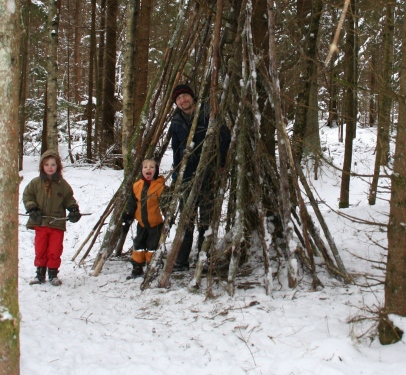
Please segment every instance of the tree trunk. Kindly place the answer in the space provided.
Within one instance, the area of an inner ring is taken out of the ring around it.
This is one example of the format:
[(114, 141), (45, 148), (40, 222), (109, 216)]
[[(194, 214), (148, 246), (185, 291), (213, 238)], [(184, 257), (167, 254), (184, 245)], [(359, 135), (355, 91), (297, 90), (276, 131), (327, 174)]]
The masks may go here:
[(392, 104), (390, 93), (392, 92), (392, 75), (394, 43), (394, 11), (395, 3), (391, 0), (386, 0), (386, 4), (383, 46), (383, 63), (381, 84), (381, 88), (379, 96), (378, 123), (378, 127), (382, 127), (382, 141), (381, 139), (382, 154), (381, 165), (388, 165), (390, 153), (389, 147), (390, 139), (390, 123), (391, 125), (390, 115)]
[(106, 33), (105, 61), (104, 72), (104, 84), (103, 99), (102, 128), (101, 151), (102, 156), (110, 146), (114, 145), (115, 141), (114, 121), (115, 115), (115, 111), (114, 104), (116, 99), (115, 94), (116, 57), (117, 43), (117, 24), (118, 0), (107, 0)]
[[(72, 152), (71, 130), (71, 115), (70, 106), (68, 106), (67, 111), (67, 123), (68, 151), (71, 163), (73, 164), (74, 160)], [(67, 46), (67, 85), (66, 83), (67, 88), (66, 92), (67, 98), (68, 103), (70, 100), (71, 89), (70, 88), (71, 84), (70, 69), (70, 59), (69, 38), (70, 34), (68, 31), (67, 37), (68, 41)]]
[(276, 55), (275, 24), (273, 4), (273, 0), (268, 0), (268, 8), (269, 38), (269, 60), (270, 62), (269, 71), (274, 97), (273, 99), (274, 103), (277, 134), (279, 155), (280, 181), (280, 214), (285, 237), (287, 254), (286, 252), (288, 265), (287, 269), (288, 275), (288, 283), (291, 288), (295, 287), (297, 283), (297, 265), (292, 245), (293, 237), (293, 231), (290, 224), (290, 190), (288, 178), (288, 170), (289, 163), (287, 151), (283, 134), (284, 123), (282, 114), (280, 93), (279, 80), (277, 72)]
[(351, 0), (350, 8), (347, 14), (347, 28), (345, 50), (346, 63), (345, 68), (345, 79), (347, 83), (347, 87), (345, 97), (345, 115), (346, 129), (344, 158), (342, 175), (339, 206), (341, 208), (349, 208), (349, 196), (351, 172), (353, 147), (354, 130), (356, 125), (356, 115), (355, 94), (356, 78), (354, 70), (355, 64), (354, 48), (355, 46), (354, 20), (353, 15), (355, 12), (354, 4), (356, 0)]
[(100, 156), (101, 131), (102, 123), (103, 100), (104, 82), (104, 71), (105, 39), (106, 17), (106, 0), (100, 0), (100, 18), (98, 48), (96, 70), (96, 103), (95, 124), (94, 147), (96, 153)]
[(45, 86), (44, 105), (43, 126), (42, 130), (41, 147), (41, 154), (48, 150), (48, 141), (47, 137), (48, 131), (48, 96), (47, 92), (49, 91), (47, 89), (48, 85), (46, 81)]
[[(303, 27), (301, 32), (305, 41), (303, 48), (305, 52), (303, 66), (300, 70), (301, 72), (299, 94), (298, 92), (296, 107), (292, 141), (293, 156), (295, 161), (300, 161), (302, 156), (304, 138), (307, 126), (309, 103), (311, 88), (311, 83), (314, 78), (315, 67), (315, 63), (317, 56), (317, 40), (323, 3), (322, 0), (313, 0), (311, 6), (311, 16), (309, 21), (304, 23), (307, 27)], [(306, 14), (299, 14), (299, 20), (303, 22), (303, 18), (307, 17), (307, 11)], [(306, 6), (304, 6), (302, 11), (306, 11)]]
[(373, 127), (376, 123), (376, 111), (377, 113), (376, 106), (375, 98), (376, 92), (376, 51), (373, 51), (370, 62), (369, 67), (370, 82), (369, 83), (371, 94), (370, 92), (369, 107), (369, 114), (368, 123), (369, 127)]
[(11, 3), (5, 0), (0, 0), (0, 33), (1, 37), (0, 60), (0, 100), (2, 107), (0, 114), (0, 144), (4, 146), (0, 155), (0, 173), (1, 177), (0, 190), (0, 202), (2, 214), (0, 218), (0, 243), (4, 245), (0, 247), (0, 374), (16, 375), (20, 374), (19, 362), (20, 358), (19, 335), (20, 322), (18, 296), (18, 204), (19, 198), (18, 189), (19, 185), (18, 164), (18, 90), (14, 89), (19, 86), (20, 69), (19, 54), (21, 31), (19, 27), (20, 23), (20, 9), (19, 2)]
[(74, 86), (73, 89), (74, 95), (74, 99), (76, 103), (81, 103), (80, 87), (81, 89), (81, 67), (82, 63), (81, 59), (80, 50), (82, 34), (82, 20), (81, 16), (82, 12), (81, 5), (81, 0), (75, 0), (75, 9), (74, 20), (75, 24), (74, 33), (74, 72), (73, 76), (74, 76), (73, 82)]
[(402, 45), (402, 58), (400, 99), (399, 104), (399, 121), (397, 129), (396, 146), (392, 179), (389, 222), (388, 229), (388, 255), (386, 272), (385, 291), (385, 307), (388, 313), (399, 314), (397, 315), (406, 316), (406, 241), (406, 211), (405, 207), (406, 197), (406, 105), (405, 99), (406, 97), (406, 21), (403, 26)]
[(28, 63), (28, 47), (30, 27), (30, 8), (31, 0), (21, 0), (21, 20), (22, 24), (20, 50), (20, 67), (21, 77), (19, 83), (19, 115), (18, 119), (19, 127), (18, 166), (20, 172), (23, 168), (24, 138), (26, 115), (26, 103), (28, 77), (27, 73)]
[(370, 206), (376, 204), (376, 199), (381, 165), (388, 165), (389, 157), (390, 125), (390, 114), (392, 103), (390, 94), (391, 90), (391, 82), (393, 55), (394, 21), (394, 12), (392, 0), (387, 0), (386, 5), (386, 13), (384, 29), (383, 52), (383, 60), (382, 75), (380, 75), (380, 89), (378, 97), (378, 121), (376, 153), (374, 171), (368, 198)]
[(136, 51), (136, 59), (134, 83), (134, 94), (135, 98), (134, 107), (134, 124), (138, 124), (148, 91), (148, 64), (150, 41), (151, 17), (152, 5), (150, 0), (142, 0), (140, 6), (137, 16), (136, 29), (136, 39), (135, 43)]
[(406, 317), (406, 249), (405, 245), (406, 241), (406, 212), (405, 208), (406, 194), (406, 102), (406, 24), (404, 21), (402, 32), (402, 58), (400, 75), (399, 116), (396, 139), (396, 146), (392, 179), (390, 209), (388, 228), (388, 254), (386, 268), (385, 291), (385, 300), (384, 313), (380, 316), (379, 329), (379, 339), (382, 344), (389, 344), (397, 342), (402, 338), (403, 332), (398, 328), (394, 326), (387, 316), (387, 314), (395, 314)]
[(136, 23), (139, 6), (139, 1), (130, 1), (127, 6), (126, 47), (124, 58), (124, 69), (123, 92), (123, 109), (122, 132), (122, 150), (124, 169), (126, 170), (128, 166), (127, 157), (129, 150), (129, 146), (134, 130), (135, 123), (134, 120), (134, 105), (135, 101), (134, 94), (134, 84), (136, 48)]
[(57, 79), (58, 81), (57, 50), (58, 46), (59, 8), (60, 4), (58, 0), (48, 0), (48, 44), (47, 67), (47, 145), (49, 149), (58, 150), (58, 138), (57, 115), (58, 113), (57, 108), (58, 86)]
[(311, 78), (309, 96), (309, 108), (307, 114), (306, 127), (304, 137), (304, 153), (308, 155), (313, 155), (316, 160), (321, 153), (321, 148), (319, 127), (318, 114), (318, 107), (319, 103), (318, 98), (318, 91), (319, 87), (317, 83), (317, 76), (318, 72), (317, 65), (314, 65), (313, 70), (313, 74)]
[(92, 135), (93, 103), (93, 97), (94, 75), (94, 70), (96, 59), (95, 60), (96, 44), (96, 0), (91, 0), (91, 22), (90, 39), (89, 62), (89, 77), (88, 92), (87, 115), (87, 140), (86, 144), (87, 152), (86, 154), (88, 163), (92, 161)]

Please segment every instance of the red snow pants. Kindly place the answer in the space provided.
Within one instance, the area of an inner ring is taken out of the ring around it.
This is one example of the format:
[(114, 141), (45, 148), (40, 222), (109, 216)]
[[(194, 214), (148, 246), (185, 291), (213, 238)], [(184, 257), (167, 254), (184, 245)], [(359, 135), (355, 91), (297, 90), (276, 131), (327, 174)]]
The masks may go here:
[(55, 269), (59, 269), (61, 262), (61, 257), (63, 250), (64, 230), (54, 228), (37, 226), (35, 229), (35, 233), (36, 233), (34, 242), (35, 248), (35, 255), (34, 266), (39, 267), (45, 267)]

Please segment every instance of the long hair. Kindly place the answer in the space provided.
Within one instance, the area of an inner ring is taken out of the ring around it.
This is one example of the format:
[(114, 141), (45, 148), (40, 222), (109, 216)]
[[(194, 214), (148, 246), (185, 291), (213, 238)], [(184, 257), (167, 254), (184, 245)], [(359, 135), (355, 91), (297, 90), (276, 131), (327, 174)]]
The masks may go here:
[[(63, 168), (61, 159), (59, 155), (55, 154), (56, 155), (50, 155), (42, 159), (40, 163), (39, 170), (42, 175), (44, 172), (44, 164), (50, 159), (55, 159), (57, 167), (57, 171), (56, 173), (58, 177), (58, 179), (62, 178), (62, 170)], [(46, 194), (50, 195), (51, 188), (52, 184), (52, 179), (47, 178), (45, 181), (45, 190)]]

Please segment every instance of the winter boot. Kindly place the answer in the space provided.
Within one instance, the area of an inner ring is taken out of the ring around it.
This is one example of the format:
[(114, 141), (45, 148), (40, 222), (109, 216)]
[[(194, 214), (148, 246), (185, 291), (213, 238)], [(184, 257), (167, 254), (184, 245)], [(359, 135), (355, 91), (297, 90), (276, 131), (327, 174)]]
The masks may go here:
[(183, 264), (175, 263), (172, 272), (184, 272), (189, 271), (189, 264), (188, 262), (186, 263), (181, 263)]
[(144, 275), (143, 268), (144, 264), (139, 263), (132, 260), (131, 259), (132, 266), (133, 264), (133, 269), (131, 273), (131, 275), (127, 276), (127, 280), (135, 279)]
[(46, 267), (37, 267), (36, 276), (34, 279), (29, 282), (30, 285), (39, 284), (41, 284), (45, 282), (46, 274)]
[(63, 283), (62, 282), (57, 276), (57, 275), (59, 271), (58, 269), (48, 269), (48, 276), (50, 283), (54, 286), (59, 286)]

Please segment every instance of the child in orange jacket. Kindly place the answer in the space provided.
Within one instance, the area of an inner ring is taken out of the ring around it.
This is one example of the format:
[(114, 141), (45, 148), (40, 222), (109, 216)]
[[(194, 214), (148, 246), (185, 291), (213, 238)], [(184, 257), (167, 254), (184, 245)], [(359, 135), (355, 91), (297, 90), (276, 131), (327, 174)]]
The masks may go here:
[(122, 216), (123, 233), (127, 233), (134, 219), (137, 221), (137, 233), (133, 243), (132, 257), (131, 261), (133, 268), (131, 275), (126, 279), (133, 279), (144, 276), (143, 266), (149, 263), (154, 253), (158, 248), (160, 236), (162, 231), (164, 219), (163, 219), (160, 207), (160, 199), (166, 187), (164, 177), (159, 175), (159, 168), (157, 163), (152, 159), (144, 159), (142, 166), (142, 177), (133, 184), (133, 189), (128, 198), (126, 208)]

